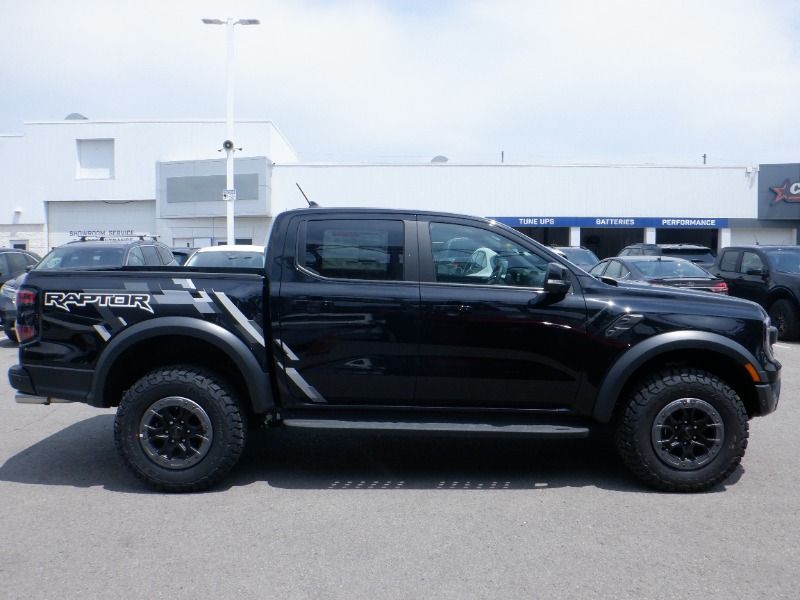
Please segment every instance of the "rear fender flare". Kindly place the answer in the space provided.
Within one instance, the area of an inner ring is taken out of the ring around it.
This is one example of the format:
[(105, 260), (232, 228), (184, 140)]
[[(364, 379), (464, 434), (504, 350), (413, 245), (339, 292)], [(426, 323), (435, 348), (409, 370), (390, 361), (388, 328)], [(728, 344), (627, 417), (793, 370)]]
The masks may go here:
[(156, 318), (131, 326), (112, 338), (100, 357), (96, 366), (91, 390), (87, 400), (89, 404), (96, 406), (104, 406), (103, 391), (106, 387), (108, 374), (116, 361), (124, 352), (142, 341), (163, 336), (185, 336), (211, 343), (226, 354), (238, 368), (246, 384), (252, 407), (255, 413), (264, 414), (274, 407), (274, 400), (269, 383), (269, 374), (265, 372), (248, 346), (230, 331), (216, 324), (194, 318), (177, 316)]

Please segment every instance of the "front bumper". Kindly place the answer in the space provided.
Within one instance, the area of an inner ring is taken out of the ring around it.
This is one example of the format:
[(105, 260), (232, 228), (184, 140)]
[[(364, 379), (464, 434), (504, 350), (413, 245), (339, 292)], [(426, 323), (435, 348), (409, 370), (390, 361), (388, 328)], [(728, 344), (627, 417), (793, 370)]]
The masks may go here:
[(759, 415), (762, 416), (772, 413), (777, 409), (781, 388), (781, 381), (779, 376), (775, 381), (765, 384), (760, 384), (755, 386), (757, 395)]

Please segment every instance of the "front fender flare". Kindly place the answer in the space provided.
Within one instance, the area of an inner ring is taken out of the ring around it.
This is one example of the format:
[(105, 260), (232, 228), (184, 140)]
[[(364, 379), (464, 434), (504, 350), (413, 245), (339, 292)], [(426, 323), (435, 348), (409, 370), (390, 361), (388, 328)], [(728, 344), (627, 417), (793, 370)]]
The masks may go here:
[(112, 338), (100, 356), (94, 372), (91, 390), (87, 399), (88, 403), (94, 406), (105, 406), (103, 392), (106, 386), (108, 374), (118, 358), (127, 350), (142, 341), (158, 337), (179, 335), (209, 342), (222, 351), (232, 360), (239, 370), (246, 384), (251, 403), (255, 413), (262, 414), (274, 407), (274, 401), (269, 382), (269, 374), (265, 372), (248, 346), (230, 331), (216, 324), (194, 318), (174, 316), (151, 319), (132, 326)]
[(676, 331), (657, 335), (647, 339), (632, 347), (616, 361), (606, 375), (600, 387), (594, 407), (593, 418), (601, 422), (609, 422), (620, 394), (633, 373), (646, 362), (664, 353), (677, 350), (705, 350), (726, 356), (743, 366), (748, 363), (755, 367), (762, 381), (767, 381), (767, 375), (753, 355), (739, 343), (718, 334), (699, 331)]

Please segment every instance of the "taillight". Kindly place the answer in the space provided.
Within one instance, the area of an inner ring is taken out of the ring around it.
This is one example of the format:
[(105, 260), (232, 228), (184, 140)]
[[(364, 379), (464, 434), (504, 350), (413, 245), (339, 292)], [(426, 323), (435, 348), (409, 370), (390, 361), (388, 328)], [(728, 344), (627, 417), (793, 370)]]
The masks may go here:
[(37, 295), (36, 291), (29, 289), (21, 289), (17, 291), (16, 300), (17, 316), (15, 326), (15, 330), (19, 343), (23, 343), (31, 340), (36, 337), (38, 333), (36, 325), (37, 320), (36, 315)]
[(712, 292), (724, 294), (728, 294), (728, 288), (727, 283), (723, 281), (715, 284), (711, 288)]

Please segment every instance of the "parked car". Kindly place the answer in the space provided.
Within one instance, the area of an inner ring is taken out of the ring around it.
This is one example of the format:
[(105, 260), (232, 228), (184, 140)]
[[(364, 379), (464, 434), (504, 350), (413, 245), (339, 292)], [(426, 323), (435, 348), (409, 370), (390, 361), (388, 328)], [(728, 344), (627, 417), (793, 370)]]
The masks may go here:
[[(388, 210), (309, 208), (276, 214), (263, 269), (164, 268), (71, 272), (32, 270), (18, 292), (19, 363), (8, 370), (19, 403), (48, 404), (58, 399), (106, 408), (118, 406), (113, 431), (117, 450), (132, 473), (156, 489), (173, 492), (199, 491), (217, 483), (238, 463), (252, 424), (286, 427), (525, 436), (552, 439), (579, 438), (612, 425), (618, 452), (631, 472), (643, 482), (664, 491), (693, 492), (707, 490), (726, 480), (737, 468), (748, 444), (748, 420), (777, 410), (781, 367), (771, 351), (777, 334), (762, 307), (743, 300), (661, 286), (633, 286), (594, 277), (539, 243), (508, 227), (486, 219), (441, 213)], [(450, 269), (449, 258), (433, 249), (468, 249), (462, 240), (471, 239), (470, 257), (483, 247), (494, 252), (492, 271), (477, 278)], [(225, 248), (196, 254), (226, 257)], [(281, 461), (280, 450), (270, 460)]]
[(37, 254), (29, 251), (12, 248), (0, 248), (0, 327), (9, 339), (16, 341), (14, 329), (16, 314), (15, 299), (16, 289), (15, 280), (34, 265), (39, 262), (40, 258)]
[(0, 285), (4, 284), (6, 281), (14, 279), (25, 271), (30, 267), (38, 263), (41, 258), (34, 253), (26, 250), (21, 250), (13, 248), (0, 248)]
[(222, 245), (220, 246), (212, 246), (198, 249), (184, 264), (185, 267), (210, 268), (264, 268), (264, 247), (255, 245)]
[(714, 263), (715, 259), (715, 255), (712, 249), (706, 246), (691, 244), (657, 244), (637, 243), (624, 247), (617, 256), (672, 256), (685, 259), (697, 264), (704, 268), (711, 267)]
[(599, 260), (595, 253), (589, 249), (581, 246), (552, 246), (553, 251), (566, 258), (566, 259), (587, 271), (596, 264)]
[(84, 238), (57, 247), (47, 254), (35, 268), (39, 271), (70, 269), (106, 269), (127, 266), (173, 266), (177, 263), (169, 247), (154, 239), (148, 239), (147, 235), (137, 240), (124, 241)]
[(627, 256), (605, 259), (589, 270), (591, 275), (610, 277), (616, 280), (636, 281), (654, 285), (664, 285), (691, 289), (697, 291), (706, 291), (723, 294), (728, 294), (728, 286), (724, 280), (714, 276), (695, 264), (685, 259), (666, 256)]
[(188, 259), (196, 250), (196, 248), (182, 247), (172, 247), (171, 251), (178, 265), (184, 265)]
[(727, 281), (730, 295), (751, 300), (758, 303), (767, 310), (773, 323), (777, 327), (780, 339), (793, 340), (800, 338), (800, 246), (757, 246), (726, 247), (722, 249), (714, 266), (710, 269), (713, 274)]

